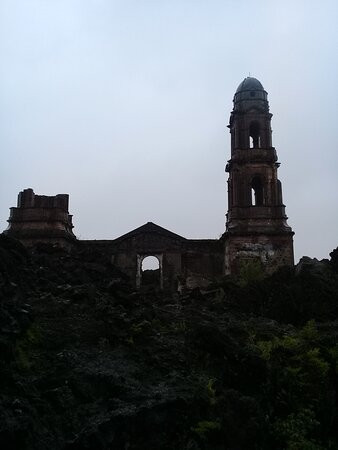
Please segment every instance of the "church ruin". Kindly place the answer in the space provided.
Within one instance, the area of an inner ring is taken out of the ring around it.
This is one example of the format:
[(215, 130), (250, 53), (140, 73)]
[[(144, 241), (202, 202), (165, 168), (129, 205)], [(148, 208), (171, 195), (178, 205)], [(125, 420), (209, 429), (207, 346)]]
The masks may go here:
[(252, 264), (258, 265), (267, 273), (271, 273), (280, 267), (294, 265), (293, 246), (293, 230), (288, 226), (282, 196), (282, 188), (277, 176), (278, 163), (276, 149), (272, 146), (271, 115), (266, 92), (260, 82), (252, 77), (246, 77), (239, 86), (234, 97), (234, 107), (231, 113), (229, 126), (231, 137), (231, 157), (226, 166), (228, 174), (228, 211), (226, 217), (226, 230), (220, 239), (187, 239), (150, 222), (114, 240), (95, 240), (89, 241), (77, 240), (73, 233), (72, 217), (68, 211), (68, 195), (44, 196), (34, 194), (33, 189), (27, 189), (19, 194), (17, 207), (11, 208), (8, 228), (4, 233), (18, 239), (27, 247), (32, 247), (38, 243), (51, 243), (71, 250), (75, 246), (85, 246), (103, 250), (111, 256), (112, 263), (128, 276), (132, 284), (139, 288), (142, 284), (142, 261), (148, 256), (155, 256), (159, 263), (159, 287), (163, 289), (177, 289), (181, 284), (191, 287), (203, 284), (223, 275), (237, 275), (245, 265)]

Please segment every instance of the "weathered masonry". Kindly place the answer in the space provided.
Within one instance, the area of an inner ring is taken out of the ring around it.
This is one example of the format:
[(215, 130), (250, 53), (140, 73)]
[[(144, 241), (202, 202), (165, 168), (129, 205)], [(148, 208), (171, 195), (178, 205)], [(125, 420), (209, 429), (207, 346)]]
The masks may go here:
[(231, 136), (231, 157), (225, 169), (229, 173), (228, 186), (228, 210), (226, 223), (225, 244), (225, 274), (237, 273), (245, 263), (256, 262), (262, 266), (266, 272), (272, 272), (284, 265), (290, 266), (294, 264), (293, 247), (293, 232), (287, 223), (287, 218), (282, 198), (282, 188), (277, 176), (278, 163), (276, 151), (272, 144), (271, 117), (267, 95), (262, 85), (256, 78), (248, 77), (239, 86), (234, 97), (234, 107), (230, 117), (229, 125)]
[(138, 288), (143, 285), (142, 261), (149, 256), (155, 256), (159, 262), (160, 279), (159, 283), (161, 288), (171, 290), (187, 287), (191, 288), (207, 284), (210, 280), (223, 275), (224, 246), (221, 240), (215, 239), (205, 239), (195, 240), (182, 237), (151, 222), (148, 223), (112, 241), (82, 241), (83, 245), (95, 248), (100, 248), (105, 252), (109, 249), (113, 264), (128, 276), (131, 282)]
[(26, 247), (31, 247), (38, 243), (51, 243), (56, 244), (62, 247), (70, 248), (76, 242), (76, 238), (73, 232), (72, 216), (68, 213), (69, 196), (66, 194), (59, 194), (55, 196), (36, 195), (30, 187), (19, 193), (18, 197), (17, 206), (10, 209), (9, 225), (5, 233), (20, 240)]
[(72, 216), (68, 213), (68, 195), (45, 196), (35, 195), (32, 189), (27, 189), (19, 194), (17, 208), (11, 208), (8, 229), (4, 232), (18, 239), (30, 248), (39, 243), (50, 243), (70, 249), (74, 246), (84, 246), (109, 254), (113, 264), (128, 276), (132, 284), (139, 288), (143, 283), (145, 276), (142, 269), (143, 260), (150, 255), (158, 259), (158, 286), (163, 289), (177, 290), (181, 286), (192, 287), (205, 284), (214, 279), (223, 275), (236, 275), (248, 264), (258, 264), (265, 272), (270, 273), (282, 266), (290, 266), (294, 265), (293, 248), (293, 230), (288, 226), (282, 196), (282, 187), (277, 175), (278, 164), (276, 151), (272, 145), (271, 117), (266, 91), (256, 78), (248, 77), (239, 85), (234, 97), (234, 106), (230, 116), (231, 156), (225, 169), (229, 173), (228, 184), (228, 211), (226, 217), (226, 231), (220, 239), (207, 239), (195, 240), (187, 239), (150, 222), (114, 240), (94, 241), (78, 241), (73, 234)]

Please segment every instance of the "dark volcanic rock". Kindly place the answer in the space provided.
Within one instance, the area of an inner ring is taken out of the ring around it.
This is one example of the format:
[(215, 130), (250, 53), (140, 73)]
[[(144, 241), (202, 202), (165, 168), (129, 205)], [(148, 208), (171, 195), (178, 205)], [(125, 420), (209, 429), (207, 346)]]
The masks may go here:
[[(289, 270), (242, 287), (228, 279), (205, 290), (196, 289), (183, 295), (167, 295), (150, 288), (136, 293), (128, 284), (128, 280), (111, 265), (107, 256), (79, 248), (70, 254), (44, 245), (31, 255), (16, 241), (0, 235), (0, 351), (0, 447), (6, 449), (40, 450), (121, 449), (173, 449), (182, 450), (319, 448), (337, 448), (337, 374), (337, 278), (329, 263), (314, 271), (303, 270), (297, 274)], [(317, 326), (306, 321), (313, 318), (320, 322)]]

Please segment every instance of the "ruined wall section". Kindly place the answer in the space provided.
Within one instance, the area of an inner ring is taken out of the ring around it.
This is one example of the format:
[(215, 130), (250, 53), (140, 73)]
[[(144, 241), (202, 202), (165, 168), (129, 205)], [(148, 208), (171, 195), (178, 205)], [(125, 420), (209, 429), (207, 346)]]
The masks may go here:
[(259, 265), (266, 274), (271, 274), (283, 266), (292, 266), (294, 263), (293, 240), (293, 232), (282, 234), (278, 233), (274, 234), (260, 234), (262, 233), (253, 234), (233, 235), (225, 234), (225, 275), (239, 275), (242, 269), (249, 264)]
[[(106, 242), (105, 246), (111, 253), (111, 261), (115, 267), (128, 276), (131, 283), (137, 288), (142, 285), (142, 260), (148, 256), (154, 256), (159, 260), (161, 289), (174, 291), (179, 288), (200, 286), (209, 282), (224, 273), (224, 244), (219, 240), (189, 240), (149, 222), (141, 227), (113, 241)], [(105, 245), (102, 243), (88, 242), (87, 245), (97, 246)]]
[(173, 290), (177, 279), (181, 274), (182, 269), (181, 264), (181, 256), (182, 246), (180, 237), (169, 237), (153, 231), (151, 232), (144, 231), (123, 239), (117, 239), (112, 246), (112, 263), (129, 277), (130, 281), (136, 287), (140, 287), (141, 281), (141, 267), (143, 259), (148, 256), (153, 256), (157, 257), (160, 263), (161, 279), (161, 287), (164, 289)]
[(157, 257), (160, 263), (161, 277), (162, 288), (166, 290), (177, 290), (179, 285), (190, 288), (210, 283), (211, 280), (223, 274), (224, 266), (224, 248), (220, 241), (207, 240), (203, 241), (192, 240), (176, 241), (153, 235), (154, 236), (141, 236), (133, 241), (125, 242), (122, 246), (118, 244), (112, 248), (112, 263), (123, 272), (127, 274), (132, 283), (139, 288), (141, 284), (141, 274), (140, 270), (143, 259), (148, 256), (153, 256)]
[(27, 247), (31, 247), (39, 243), (57, 244), (63, 247), (70, 247), (76, 238), (73, 232), (72, 216), (68, 213), (69, 196), (66, 194), (59, 194), (55, 196), (36, 195), (33, 190), (29, 188), (19, 193), (18, 198), (17, 207), (10, 208), (9, 226), (5, 232), (6, 234), (19, 240)]
[(196, 240), (188, 239), (185, 243), (182, 253), (182, 276), (185, 282), (185, 286), (189, 289), (206, 286), (212, 281), (220, 277), (224, 274), (224, 243), (222, 240), (210, 239), (204, 239)]

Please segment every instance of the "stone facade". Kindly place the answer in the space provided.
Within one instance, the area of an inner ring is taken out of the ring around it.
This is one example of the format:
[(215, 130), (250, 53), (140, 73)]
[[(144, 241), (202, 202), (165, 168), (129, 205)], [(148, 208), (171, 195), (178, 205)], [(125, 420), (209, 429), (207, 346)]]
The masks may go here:
[(231, 135), (231, 159), (227, 162), (226, 170), (229, 174), (228, 185), (228, 209), (226, 221), (226, 230), (221, 239), (211, 239), (195, 240), (187, 239), (150, 222), (114, 240), (100, 241), (77, 241), (72, 231), (72, 217), (68, 212), (68, 195), (45, 196), (35, 195), (31, 188), (19, 193), (17, 208), (11, 208), (8, 228), (5, 233), (17, 238), (27, 246), (33, 246), (39, 242), (56, 244), (70, 249), (73, 245), (84, 246), (91, 251), (109, 255), (113, 264), (125, 274), (136, 288), (141, 287), (143, 281), (142, 262), (148, 256), (155, 256), (159, 263), (159, 288), (173, 290), (189, 287), (201, 286), (223, 275), (237, 275), (245, 264), (259, 264), (266, 273), (271, 273), (282, 266), (290, 266), (294, 265), (293, 248), (293, 232), (288, 225), (282, 198), (282, 187), (277, 175), (278, 164), (276, 149), (272, 147), (271, 116), (266, 92), (260, 82), (254, 78), (248, 77), (239, 86), (234, 97), (234, 107), (231, 114), (229, 127)]
[(194, 287), (207, 284), (212, 280), (223, 275), (224, 271), (223, 265), (224, 261), (224, 247), (221, 240), (190, 240), (169, 231), (153, 223), (149, 222), (144, 225), (112, 241), (81, 241), (96, 249), (100, 247), (109, 248), (112, 262), (115, 266), (128, 276), (130, 281), (138, 289), (142, 284), (142, 261), (148, 256), (154, 256), (159, 260), (160, 280), (160, 287), (166, 290), (174, 290)]

